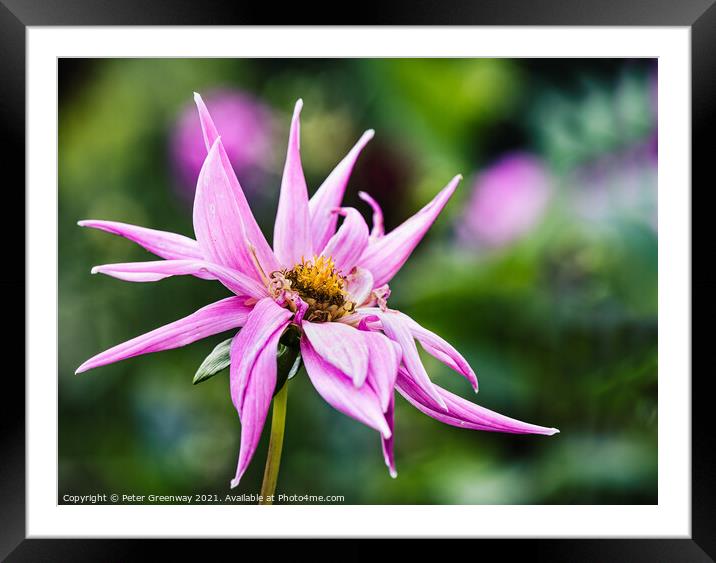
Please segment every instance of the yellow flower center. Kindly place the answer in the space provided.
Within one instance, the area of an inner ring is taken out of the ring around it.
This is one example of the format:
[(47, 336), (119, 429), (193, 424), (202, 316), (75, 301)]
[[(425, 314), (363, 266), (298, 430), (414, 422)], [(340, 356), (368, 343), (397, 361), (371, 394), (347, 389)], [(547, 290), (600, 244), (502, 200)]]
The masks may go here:
[(336, 271), (334, 263), (330, 257), (320, 256), (315, 256), (312, 260), (303, 260), (291, 269), (272, 273), (272, 280), (275, 287), (296, 292), (307, 305), (308, 309), (304, 316), (305, 320), (322, 322), (335, 320), (353, 311), (355, 307), (355, 303), (349, 300), (345, 287), (345, 278)]

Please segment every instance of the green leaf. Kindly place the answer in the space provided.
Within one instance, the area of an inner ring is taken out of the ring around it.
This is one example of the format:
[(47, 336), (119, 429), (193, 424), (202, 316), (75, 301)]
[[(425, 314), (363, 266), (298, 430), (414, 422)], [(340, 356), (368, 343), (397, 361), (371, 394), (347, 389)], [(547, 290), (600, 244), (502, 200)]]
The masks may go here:
[(297, 373), (300, 370), (302, 359), (299, 351), (297, 355), (295, 360), (290, 370), (289, 371), (287, 378), (289, 380), (293, 378)]
[(228, 339), (219, 344), (214, 349), (204, 360), (198, 369), (193, 379), (193, 384), (197, 384), (210, 378), (217, 373), (229, 366), (230, 362), (230, 348), (232, 339)]
[[(277, 351), (277, 382), (274, 394), (278, 392), (288, 380), (294, 377), (301, 367), (300, 344), (300, 335), (295, 328), (290, 327), (282, 334)], [(193, 383), (197, 384), (210, 378), (230, 365), (230, 348), (232, 339), (228, 339), (217, 345), (214, 349), (204, 360), (194, 376)]]

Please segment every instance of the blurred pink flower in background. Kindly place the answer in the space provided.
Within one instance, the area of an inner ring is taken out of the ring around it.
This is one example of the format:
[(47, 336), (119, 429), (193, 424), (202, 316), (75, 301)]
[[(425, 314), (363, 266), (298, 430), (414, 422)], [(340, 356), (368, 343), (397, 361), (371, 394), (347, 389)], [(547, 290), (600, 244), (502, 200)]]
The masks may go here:
[(457, 234), (463, 243), (473, 245), (500, 246), (510, 243), (528, 232), (538, 223), (546, 208), (551, 192), (549, 175), (543, 163), (536, 157), (528, 153), (516, 152), (504, 156), (479, 175), (475, 183)]
[[(272, 139), (274, 130), (274, 119), (270, 108), (251, 95), (238, 89), (220, 89), (206, 95), (206, 102), (218, 127), (222, 132), (222, 142), (231, 162), (247, 192), (259, 191), (266, 169), (270, 167), (273, 159)], [(193, 202), (197, 179), (205, 158), (205, 150), (200, 121), (193, 104), (188, 104), (182, 110), (173, 129), (170, 144), (170, 152), (179, 185), (180, 194), (189, 202)]]

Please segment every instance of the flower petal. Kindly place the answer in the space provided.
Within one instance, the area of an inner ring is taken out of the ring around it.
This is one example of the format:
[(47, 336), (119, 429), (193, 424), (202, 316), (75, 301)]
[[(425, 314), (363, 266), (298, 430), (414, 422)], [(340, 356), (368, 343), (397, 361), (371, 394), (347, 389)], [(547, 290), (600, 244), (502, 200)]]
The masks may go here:
[(386, 235), (370, 242), (359, 262), (359, 266), (369, 269), (373, 273), (375, 286), (379, 286), (389, 282), (400, 269), (442, 210), (457, 186), (462, 176), (458, 175), (429, 203), (418, 212), (395, 229)]
[(266, 345), (257, 358), (248, 380), (241, 418), (241, 444), (235, 477), (231, 482), (232, 489), (237, 486), (250, 463), (259, 443), (277, 381), (277, 368), (276, 357), (278, 344), (282, 331), (277, 331), (266, 343)]
[(230, 377), (231, 396), (235, 407), (241, 416), (251, 372), (258, 356), (272, 336), (278, 330), (282, 331), (289, 322), (292, 315), (290, 310), (280, 307), (270, 298), (264, 298), (256, 303), (254, 308), (249, 315), (243, 328), (232, 343)]
[[(241, 420), (241, 444), (236, 474), (231, 483), (232, 488), (238, 485), (250, 462), (258, 445), (275, 388), (277, 379), (277, 349), (282, 332), (290, 320), (290, 311), (280, 308), (270, 298), (259, 302), (243, 330), (236, 335), (231, 346), (230, 388), (232, 396)], [(241, 336), (248, 328), (249, 336)]]
[(201, 260), (165, 260), (161, 261), (138, 262), (100, 265), (92, 268), (92, 273), (102, 273), (125, 281), (142, 282), (151, 282), (177, 275), (189, 275), (208, 274), (212, 277), (217, 279), (237, 295), (253, 297), (259, 299), (266, 297), (268, 293), (266, 287), (238, 271)]
[(354, 268), (346, 278), (346, 284), (345, 288), (351, 300), (355, 303), (357, 308), (367, 301), (374, 286), (372, 274), (368, 270), (361, 268)]
[(380, 432), (383, 437), (388, 439), (391, 435), (391, 431), (380, 406), (378, 397), (370, 386), (365, 385), (357, 389), (348, 376), (323, 359), (314, 349), (306, 338), (301, 338), (301, 353), (309, 378), (320, 395), (332, 406), (339, 411)]
[(150, 252), (165, 259), (204, 259), (197, 241), (179, 234), (152, 229), (119, 222), (98, 220), (83, 220), (78, 222), (78, 226), (93, 228), (124, 237), (138, 244)]
[(371, 206), (373, 212), (372, 227), (370, 234), (370, 239), (374, 240), (384, 236), (384, 220), (382, 210), (380, 206), (375, 199), (366, 192), (362, 191), (358, 191), (358, 197), (367, 203)]
[[(207, 153), (215, 143), (219, 141), (218, 149), (221, 165), (230, 187), (231, 197), (235, 205), (226, 213), (238, 215), (242, 225), (245, 239), (253, 248), (259, 263), (267, 275), (280, 268), (271, 248), (256, 221), (240, 184), (237, 178), (223, 144), (220, 140), (216, 127), (200, 95), (195, 92), (194, 97), (198, 110)], [(253, 266), (249, 271), (243, 272), (260, 280)], [(233, 244), (244, 246), (243, 239), (238, 239)], [(240, 249), (242, 256), (244, 252)]]
[(345, 324), (332, 322), (316, 323), (304, 321), (302, 327), (305, 335), (312, 345), (313, 350), (329, 363), (352, 379), (356, 387), (362, 386), (366, 379), (368, 372), (368, 347), (364, 337), (365, 333)]
[(230, 297), (204, 307), (184, 318), (118, 345), (89, 359), (78, 368), (75, 373), (80, 373), (98, 367), (143, 354), (181, 347), (214, 334), (220, 333), (233, 328), (240, 327), (245, 323), (251, 307), (244, 305), (245, 299), (237, 297)]
[(202, 98), (198, 93), (194, 92), (194, 99), (199, 115), (203, 138), (207, 152), (208, 152), (220, 135)]
[(311, 238), (307, 188), (300, 157), (300, 112), (303, 104), (302, 100), (298, 100), (295, 107), (290, 132), (286, 160), (282, 179), (280, 196), (274, 229), (274, 252), (280, 263), (285, 267), (290, 268), (294, 265), (301, 262), (302, 258), (310, 259), (313, 255), (313, 244)]
[[(409, 331), (414, 339), (418, 340), (425, 351), (465, 377), (471, 384), (476, 392), (478, 391), (478, 381), (475, 373), (467, 361), (452, 345), (436, 334), (423, 327), (406, 314), (395, 310), (389, 310), (393, 314), (398, 315)], [(374, 330), (378, 329), (374, 321), (376, 317), (382, 319), (382, 310), (377, 307), (363, 307), (356, 310), (353, 314), (342, 319), (355, 324), (356, 319), (363, 319), (368, 329)]]
[(404, 319), (414, 338), (418, 340), (427, 352), (465, 377), (471, 384), (476, 392), (478, 391), (478, 383), (476, 375), (474, 371), (462, 355), (450, 344), (442, 338), (434, 333), (423, 327), (410, 317), (402, 312), (399, 315)]
[(397, 478), (397, 473), (394, 456), (394, 394), (391, 394), (389, 405), (385, 416), (392, 435), (388, 438), (381, 436), (381, 443), (384, 459), (389, 471), (391, 478)]
[(373, 308), (368, 311), (380, 318), (384, 333), (399, 345), (402, 351), (402, 361), (409, 375), (418, 387), (423, 391), (445, 410), (447, 410), (447, 406), (444, 400), (439, 394), (436, 387), (430, 379), (420, 359), (418, 351), (408, 325), (397, 311), (383, 311), (379, 308)]
[(369, 352), (369, 367), (367, 381), (379, 397), (383, 412), (387, 411), (390, 401), (394, 394), (394, 386), (401, 357), (400, 349), (396, 344), (383, 334), (376, 332), (362, 332), (363, 336), (368, 346)]
[(367, 226), (362, 216), (355, 208), (342, 208), (338, 213), (345, 216), (345, 220), (334, 236), (327, 243), (321, 254), (332, 258), (337, 271), (346, 275), (351, 271), (367, 246), (369, 234)]
[(526, 423), (500, 414), (470, 402), (436, 385), (435, 387), (449, 408), (449, 414), (441, 411), (438, 404), (421, 389), (416, 385), (414, 381), (405, 370), (401, 368), (398, 373), (396, 387), (403, 397), (425, 414), (439, 421), (453, 426), (479, 430), (510, 433), (554, 435), (560, 431), (555, 428), (549, 428)]
[(337, 218), (331, 211), (336, 208), (340, 207), (348, 181), (358, 157), (365, 146), (374, 136), (374, 130), (368, 130), (361, 137), (350, 151), (334, 169), (311, 198), (309, 205), (313, 245), (315, 249), (323, 248), (336, 230)]
[(204, 162), (199, 175), (195, 197), (193, 213), (193, 220), (196, 237), (207, 259), (215, 263), (238, 270), (256, 279), (261, 279), (255, 267), (243, 226), (241, 215), (236, 199), (221, 162), (220, 151), (220, 140), (216, 140)]

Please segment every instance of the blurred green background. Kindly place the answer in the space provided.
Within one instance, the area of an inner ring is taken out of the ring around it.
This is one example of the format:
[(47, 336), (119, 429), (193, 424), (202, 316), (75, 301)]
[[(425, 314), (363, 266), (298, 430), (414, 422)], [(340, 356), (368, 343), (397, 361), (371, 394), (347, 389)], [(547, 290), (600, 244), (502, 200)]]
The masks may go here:
[[(227, 493), (236, 465), (241, 427), (230, 399), (226, 372), (194, 387), (190, 381), (202, 359), (229, 334), (218, 335), (182, 349), (138, 357), (77, 376), (72, 373), (88, 356), (175, 319), (228, 294), (220, 284), (180, 276), (151, 284), (133, 284), (89, 273), (93, 265), (153, 258), (126, 239), (77, 227), (78, 219), (109, 219), (192, 235), (191, 200), (203, 150), (191, 92), (200, 92), (214, 116), (256, 217), (269, 238), (272, 232), (290, 116), (296, 98), (303, 98), (301, 158), (311, 193), (366, 128), (377, 132), (361, 157), (348, 188), (347, 202), (371, 216), (355, 193), (368, 190), (383, 206), (390, 230), (428, 201), (457, 172), (466, 179), (402, 272), (393, 281), (391, 303), (454, 344), (477, 370), (481, 391), (473, 396), (466, 381), (427, 355), (424, 362), (434, 381), (486, 407), (523, 420), (562, 430), (554, 437), (485, 433), (452, 428), (424, 416), (399, 397), (396, 401), (396, 481), (388, 477), (376, 433), (333, 410), (316, 394), (303, 371), (290, 382), (287, 427), (278, 493), (341, 495), (352, 504), (622, 504), (657, 503), (657, 383), (656, 62), (652, 60), (586, 59), (346, 59), (182, 59), (60, 59), (59, 68), (59, 494), (123, 493), (160, 494)], [(268, 431), (236, 493), (259, 491)]]

